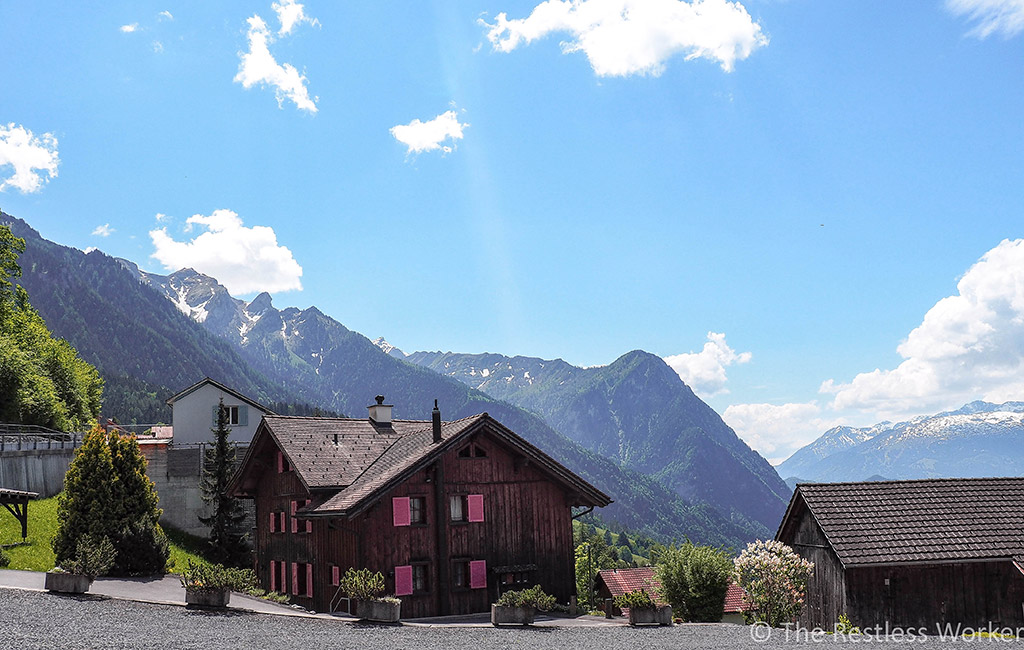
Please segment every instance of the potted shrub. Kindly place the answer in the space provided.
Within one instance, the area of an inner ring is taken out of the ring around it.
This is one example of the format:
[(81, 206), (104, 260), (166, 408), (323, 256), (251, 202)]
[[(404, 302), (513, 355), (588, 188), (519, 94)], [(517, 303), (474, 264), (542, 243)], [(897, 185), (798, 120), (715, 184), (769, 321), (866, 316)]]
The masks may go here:
[(637, 589), (625, 594), (615, 597), (615, 605), (621, 609), (628, 609), (629, 624), (634, 626), (643, 624), (672, 625), (672, 610), (670, 606), (658, 604), (655, 600), (646, 590)]
[(220, 565), (198, 564), (189, 559), (187, 568), (182, 573), (180, 577), (181, 584), (185, 589), (186, 604), (192, 606), (216, 608), (223, 608), (228, 605), (233, 584), (232, 572)]
[(81, 538), (78, 542), (73, 559), (47, 572), (45, 579), (45, 588), (53, 592), (81, 594), (87, 592), (95, 578), (106, 573), (115, 562), (116, 552), (110, 540), (106, 537), (99, 538), (89, 535)]
[(512, 624), (529, 625), (533, 623), (536, 609), (544, 611), (551, 609), (555, 604), (555, 598), (545, 593), (538, 584), (528, 589), (506, 591), (491, 607), (491, 625)]
[(339, 584), (340, 589), (354, 601), (353, 614), (362, 620), (390, 623), (396, 623), (400, 620), (401, 606), (401, 600), (394, 596), (383, 596), (385, 585), (383, 575), (379, 572), (374, 573), (367, 569), (359, 569), (349, 568), (342, 577)]

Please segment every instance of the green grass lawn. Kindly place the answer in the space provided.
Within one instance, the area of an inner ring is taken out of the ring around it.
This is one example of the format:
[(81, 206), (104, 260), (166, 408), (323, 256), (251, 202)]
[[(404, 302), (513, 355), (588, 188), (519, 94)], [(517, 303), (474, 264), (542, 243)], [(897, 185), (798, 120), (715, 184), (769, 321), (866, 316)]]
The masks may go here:
[[(50, 542), (57, 530), (57, 497), (29, 501), (28, 538), (22, 544), (20, 523), (5, 508), (0, 508), (0, 545), (11, 560), (8, 569), (46, 571), (54, 568), (55, 558)], [(185, 569), (189, 560), (199, 563), (209, 563), (202, 555), (207, 540), (174, 529), (164, 528), (170, 542), (170, 558), (168, 572), (177, 573)]]

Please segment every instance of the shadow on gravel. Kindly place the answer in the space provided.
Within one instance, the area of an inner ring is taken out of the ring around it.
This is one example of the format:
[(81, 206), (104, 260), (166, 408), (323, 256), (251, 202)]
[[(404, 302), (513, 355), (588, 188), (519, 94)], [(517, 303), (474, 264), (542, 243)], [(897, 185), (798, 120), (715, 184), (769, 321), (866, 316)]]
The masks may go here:
[(212, 618), (235, 618), (255, 616), (256, 612), (234, 609), (228, 609), (210, 608), (192, 605), (186, 605), (185, 610), (187, 614), (197, 616)]
[(111, 600), (111, 598), (105, 595), (89, 593), (81, 594), (75, 594), (51, 591), (46, 591), (48, 595), (68, 600), (72, 600), (80, 602), (99, 602)]

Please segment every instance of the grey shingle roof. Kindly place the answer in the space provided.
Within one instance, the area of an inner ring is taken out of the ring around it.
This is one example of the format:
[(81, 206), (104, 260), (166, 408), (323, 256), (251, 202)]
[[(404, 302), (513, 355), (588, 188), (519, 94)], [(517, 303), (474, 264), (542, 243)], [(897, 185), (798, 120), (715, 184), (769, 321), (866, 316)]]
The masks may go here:
[[(1024, 556), (1024, 478), (972, 478), (798, 485), (792, 502), (802, 497), (844, 565), (941, 561), (993, 558), (1011, 558)], [(787, 513), (780, 530), (786, 526)]]
[[(442, 442), (434, 445), (431, 421), (394, 420), (390, 426), (376, 425), (368, 419), (304, 417), (266, 415), (259, 429), (270, 434), (306, 487), (320, 496), (301, 512), (312, 515), (353, 514), (377, 492), (389, 489), (417, 467), (441, 453), (459, 438), (486, 424), (487, 430), (517, 448), (569, 487), (576, 499), (585, 505), (604, 506), (611, 502), (607, 496), (484, 413), (442, 424)], [(234, 480), (240, 479), (255, 446), (252, 445)]]

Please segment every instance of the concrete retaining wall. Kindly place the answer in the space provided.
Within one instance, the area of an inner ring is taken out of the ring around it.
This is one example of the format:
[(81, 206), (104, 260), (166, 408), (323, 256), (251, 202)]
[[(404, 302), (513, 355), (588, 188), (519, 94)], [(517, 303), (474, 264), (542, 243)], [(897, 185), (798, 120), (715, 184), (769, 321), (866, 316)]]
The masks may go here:
[(35, 492), (42, 498), (54, 496), (63, 489), (64, 476), (74, 455), (74, 450), (69, 447), (65, 449), (43, 449), (18, 451), (6, 450), (0, 453), (0, 487)]

